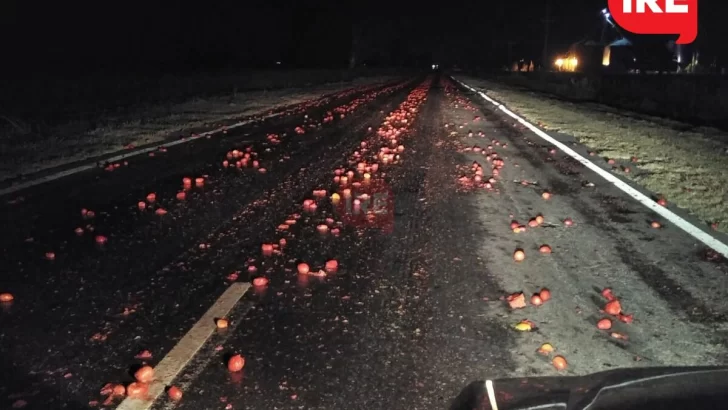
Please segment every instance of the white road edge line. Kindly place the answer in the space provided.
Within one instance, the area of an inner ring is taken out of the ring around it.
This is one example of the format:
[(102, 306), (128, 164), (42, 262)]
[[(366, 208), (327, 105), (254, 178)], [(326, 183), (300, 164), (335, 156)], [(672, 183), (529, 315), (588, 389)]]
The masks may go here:
[(627, 184), (612, 174), (581, 155), (508, 109), (505, 105), (491, 98), (484, 93), (452, 77), (454, 80), (466, 88), (474, 92), (529, 129), (538, 136), (557, 147), (570, 156), (648, 208), (661, 216), (696, 239), (728, 258), (728, 245), (722, 242), (668, 209), (658, 204), (653, 200)]
[[(220, 133), (226, 130), (231, 130), (254, 122), (257, 120), (247, 120), (221, 127), (182, 139), (166, 142), (161, 142), (152, 146), (107, 158), (102, 162), (115, 162), (151, 152), (157, 150), (162, 147), (170, 147), (193, 141)], [(11, 186), (0, 190), (0, 197), (12, 193), (34, 186), (69, 176), (81, 172), (98, 168), (97, 162), (83, 165), (42, 177)], [(283, 114), (282, 112), (269, 115), (261, 119), (267, 119), (274, 118)]]
[(159, 397), (164, 393), (166, 389), (193, 358), (216, 329), (215, 319), (227, 316), (233, 308), (250, 288), (250, 283), (236, 282), (231, 285), (188, 332), (154, 368), (155, 379), (149, 386), (148, 400), (125, 398), (116, 409), (119, 410), (147, 410), (151, 408)]

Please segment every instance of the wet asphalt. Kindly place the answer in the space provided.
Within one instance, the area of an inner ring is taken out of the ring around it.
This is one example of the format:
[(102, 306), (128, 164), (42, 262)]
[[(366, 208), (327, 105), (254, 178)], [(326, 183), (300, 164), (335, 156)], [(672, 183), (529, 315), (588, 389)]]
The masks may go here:
[[(0, 357), (4, 371), (0, 379), (0, 409), (24, 402), (25, 408), (60, 409), (113, 408), (121, 399), (105, 402), (98, 390), (107, 383), (129, 383), (141, 361), (134, 356), (148, 349), (154, 366), (181, 338), (232, 282), (268, 278), (268, 286), (252, 288), (229, 315), (230, 328), (217, 330), (174, 383), (185, 392), (180, 403), (161, 396), (154, 409), (444, 409), (468, 383), (486, 378), (559, 374), (536, 349), (548, 340), (571, 362), (566, 374), (584, 374), (622, 366), (725, 364), (727, 265), (677, 229), (652, 230), (647, 221), (655, 218), (612, 188), (600, 186), (596, 176), (556, 153), (442, 77), (430, 77), (349, 93), (293, 109), (289, 115), (260, 121), (222, 136), (175, 146), (166, 151), (131, 159), (111, 172), (100, 169), (50, 183), (4, 198), (0, 292), (13, 292), (14, 302), (0, 305)], [(348, 188), (362, 193), (372, 186), (383, 188), (393, 201), (378, 221), (355, 217), (328, 196)], [(612, 286), (636, 317), (634, 325), (617, 324), (617, 330), (632, 337), (628, 343), (595, 331), (594, 322), (603, 315), (599, 290)], [(552, 290), (555, 298), (541, 307), (512, 312), (502, 298), (514, 292), (532, 293), (542, 286)], [(506, 160), (490, 190), (473, 180), (471, 165), (475, 160), (492, 172), (480, 148)], [(222, 166), (228, 152), (248, 149), (265, 174), (251, 167)], [(362, 186), (333, 181), (335, 170), (354, 170), (363, 162), (372, 178), (368, 184), (359, 171), (352, 178)], [(543, 212), (546, 224), (516, 235), (509, 226), (514, 218), (525, 222)], [(314, 273), (334, 258), (340, 267), (324, 275), (298, 274), (297, 265), (305, 261)], [(243, 372), (229, 373), (225, 360), (234, 353), (247, 358)], [(314, 212), (301, 207), (317, 188), (327, 190)], [(523, 319), (535, 320), (539, 328), (524, 335), (511, 327)], [(261, 243), (277, 243), (286, 240), (271, 256), (261, 254)], [(517, 265), (511, 257), (516, 248), (526, 249), (527, 260)], [(538, 247), (548, 242), (554, 255), (538, 255)], [(539, 196), (546, 189), (555, 196), (548, 204)], [(393, 150), (390, 161), (383, 160), (382, 146)], [(575, 225), (565, 230), (562, 220), (573, 217)]]

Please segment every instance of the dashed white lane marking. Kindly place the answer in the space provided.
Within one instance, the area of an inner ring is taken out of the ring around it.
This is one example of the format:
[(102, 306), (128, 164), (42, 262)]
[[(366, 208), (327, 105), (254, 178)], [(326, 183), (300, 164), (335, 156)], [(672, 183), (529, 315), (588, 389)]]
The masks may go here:
[(489, 102), (543, 139), (557, 147), (570, 156), (648, 208), (661, 216), (696, 239), (728, 258), (728, 246), (716, 238), (689, 222), (632, 187), (612, 174), (581, 155), (508, 109), (505, 105), (491, 98), (484, 93), (458, 80), (453, 78), (457, 82), (466, 88), (476, 93)]
[[(103, 162), (115, 162), (151, 152), (157, 150), (162, 147), (169, 147), (191, 142), (193, 141), (220, 133), (226, 130), (230, 130), (250, 124), (258, 120), (249, 119), (230, 125), (221, 127), (182, 139), (167, 142), (163, 142), (141, 149), (117, 155), (109, 158), (103, 159)], [(6, 195), (12, 193), (34, 186), (62, 178), (85, 171), (98, 168), (97, 162), (94, 162), (62, 171), (14, 185), (8, 187), (0, 190), (0, 196)], [(271, 114), (261, 119), (268, 119), (283, 115), (283, 112)]]
[(215, 319), (227, 316), (250, 287), (249, 283), (236, 282), (231, 285), (217, 300), (212, 306), (165, 357), (154, 367), (155, 379), (149, 386), (149, 395), (147, 400), (125, 398), (116, 410), (147, 410), (151, 408), (156, 400), (165, 392), (165, 388), (169, 386), (196, 354), (216, 329)]

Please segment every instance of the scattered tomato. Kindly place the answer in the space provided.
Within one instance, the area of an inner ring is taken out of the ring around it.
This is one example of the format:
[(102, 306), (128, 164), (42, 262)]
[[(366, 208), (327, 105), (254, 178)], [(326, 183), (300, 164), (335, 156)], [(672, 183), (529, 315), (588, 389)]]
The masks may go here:
[(136, 399), (143, 399), (147, 398), (149, 385), (146, 383), (138, 382), (134, 382), (128, 385), (126, 389), (128, 397)]
[(601, 293), (603, 297), (610, 301), (616, 299), (616, 297), (614, 296), (611, 288), (604, 288)]
[(298, 273), (301, 274), (308, 274), (310, 270), (310, 268), (308, 264), (306, 263), (299, 263), (297, 266)]
[(544, 343), (539, 347), (538, 352), (539, 353), (543, 355), (547, 355), (553, 352), (554, 351), (554, 347), (549, 343)]
[(553, 365), (557, 370), (562, 371), (566, 369), (568, 365), (567, 361), (566, 360), (563, 356), (556, 356), (552, 361)]
[(619, 301), (620, 300), (615, 299), (610, 301), (605, 305), (605, 307), (604, 311), (609, 314), (612, 315), (616, 316), (620, 314), (621, 312), (621, 305)]
[(124, 396), (126, 393), (126, 389), (124, 385), (120, 384), (115, 384), (117, 385), (113, 386), (112, 395), (117, 396)]
[(330, 260), (326, 262), (325, 266), (325, 270), (328, 272), (333, 272), (337, 270), (338, 268), (338, 262), (335, 260)]
[(168, 389), (167, 393), (171, 400), (176, 401), (182, 400), (181, 399), (183, 395), (182, 390), (175, 386), (173, 386)]
[(515, 325), (514, 324), (514, 328), (519, 331), (524, 332), (529, 332), (535, 328), (535, 326), (532, 321), (527, 320), (523, 320)]
[(239, 354), (237, 354), (233, 356), (228, 360), (228, 370), (231, 372), (237, 372), (242, 370), (245, 364), (245, 359)]
[(515, 293), (507, 297), (507, 301), (512, 309), (519, 309), (524, 308), (526, 307), (525, 296), (522, 292), (520, 293)]
[(137, 381), (143, 383), (148, 383), (152, 381), (154, 377), (154, 370), (151, 366), (145, 365), (136, 371), (134, 375)]
[(551, 299), (551, 293), (549, 289), (545, 288), (543, 288), (539, 293), (539, 295), (542, 301), (545, 302)]
[(514, 260), (518, 262), (525, 260), (525, 252), (521, 249), (517, 249), (514, 253)]
[(600, 320), (597, 323), (597, 328), (601, 330), (607, 330), (611, 329), (612, 325), (611, 319), (605, 318)]

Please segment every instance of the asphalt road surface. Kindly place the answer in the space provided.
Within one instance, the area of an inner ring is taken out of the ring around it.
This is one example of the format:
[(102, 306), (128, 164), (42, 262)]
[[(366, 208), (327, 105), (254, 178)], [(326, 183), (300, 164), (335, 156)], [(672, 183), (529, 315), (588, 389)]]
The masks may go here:
[[(142, 409), (444, 409), (468, 383), (486, 378), (586, 374), (608, 369), (641, 366), (727, 364), (728, 265), (724, 259), (534, 135), (443, 76), (433, 76), (342, 94), (213, 138), (199, 140), (128, 160), (111, 171), (99, 168), (3, 197), (3, 225), (0, 292), (12, 293), (14, 300), (0, 304), (0, 408), (65, 409), (109, 408)], [(154, 398), (152, 385), (180, 388), (184, 396), (175, 402), (163, 391), (156, 400), (133, 399), (100, 391), (108, 384), (128, 386), (143, 364), (161, 367), (143, 395)], [(207, 313), (228, 289), (246, 289), (234, 283), (252, 285), (230, 301), (227, 328), (219, 329)], [(621, 305), (621, 315), (611, 315), (603, 289), (610, 288)], [(226, 361), (236, 353), (246, 358), (243, 371), (229, 372)], [(512, 308), (506, 297), (523, 291), (526, 307)], [(531, 295), (547, 288), (552, 298), (533, 306)], [(567, 369), (557, 370), (551, 361), (558, 355), (567, 359)], [(598, 321), (609, 317), (612, 329), (598, 329)], [(182, 350), (189, 353), (164, 362), (165, 355)], [(544, 342), (553, 346), (554, 352), (538, 352)], [(525, 260), (513, 260), (520, 249)]]

